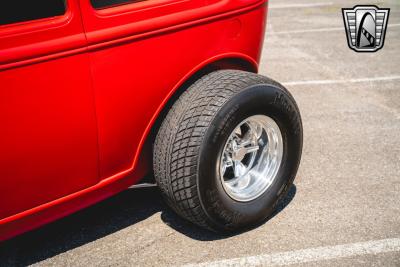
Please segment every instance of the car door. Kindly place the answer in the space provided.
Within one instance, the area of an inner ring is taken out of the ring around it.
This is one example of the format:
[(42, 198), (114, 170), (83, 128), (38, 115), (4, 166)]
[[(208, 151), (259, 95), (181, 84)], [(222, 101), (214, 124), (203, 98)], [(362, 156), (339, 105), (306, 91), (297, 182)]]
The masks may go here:
[(43, 0), (39, 1), (3, 0), (0, 4), (0, 182), (0, 219), (9, 217), (60, 198), (88, 187), (98, 182), (97, 131), (88, 56), (86, 52), (87, 46), (77, 0)]

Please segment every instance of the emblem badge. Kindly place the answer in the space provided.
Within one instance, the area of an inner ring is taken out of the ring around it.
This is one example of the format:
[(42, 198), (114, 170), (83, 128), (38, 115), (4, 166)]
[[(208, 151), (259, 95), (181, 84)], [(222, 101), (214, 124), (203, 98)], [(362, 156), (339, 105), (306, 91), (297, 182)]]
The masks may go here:
[(342, 11), (348, 44), (351, 49), (357, 52), (375, 52), (382, 48), (384, 44), (384, 40), (389, 16), (390, 8), (380, 8), (371, 5), (365, 6), (358, 5), (353, 8), (343, 8)]

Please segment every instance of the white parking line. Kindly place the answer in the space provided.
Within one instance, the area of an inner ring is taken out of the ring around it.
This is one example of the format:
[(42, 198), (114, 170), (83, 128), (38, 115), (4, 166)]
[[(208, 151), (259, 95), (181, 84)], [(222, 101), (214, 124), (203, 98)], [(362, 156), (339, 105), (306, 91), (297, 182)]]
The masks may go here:
[(325, 260), (329, 260), (363, 255), (383, 253), (400, 251), (400, 238), (393, 238), (391, 239), (387, 239), (356, 243), (332, 246), (321, 247), (299, 250), (272, 254), (268, 254), (223, 260), (211, 262), (207, 262), (198, 264), (193, 264), (185, 265), (186, 267), (217, 266), (221, 267), (230, 266), (281, 266), (293, 264), (298, 264)]
[[(344, 31), (344, 27), (333, 27), (331, 28), (325, 28), (309, 29), (301, 30), (283, 31), (276, 31), (268, 33), (267, 34), (266, 36), (271, 35), (293, 34), (309, 33), (316, 32), (323, 32), (340, 31)], [(397, 24), (389, 24), (388, 26), (389, 28), (393, 27), (397, 27), (400, 26), (400, 23), (395, 23)]]
[(293, 8), (297, 8), (312, 7), (329, 6), (334, 4), (331, 2), (321, 2), (319, 3), (303, 3), (291, 4), (287, 4), (269, 5), (268, 9), (276, 9)]
[(380, 77), (366, 78), (350, 79), (330, 80), (313, 80), (297, 81), (283, 82), (282, 84), (285, 86), (309, 85), (333, 84), (354, 83), (368, 82), (385, 81), (400, 80), (400, 76), (387, 76), (385, 77)]

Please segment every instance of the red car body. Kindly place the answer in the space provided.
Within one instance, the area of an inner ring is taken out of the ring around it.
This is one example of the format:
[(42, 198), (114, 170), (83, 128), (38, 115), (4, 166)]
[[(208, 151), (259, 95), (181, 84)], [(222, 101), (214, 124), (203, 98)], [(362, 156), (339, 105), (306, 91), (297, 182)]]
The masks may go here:
[(152, 129), (174, 95), (187, 84), (211, 69), (239, 69), (256, 72), (262, 47), (266, 14), (266, 0), (148, 0), (97, 10), (92, 7), (89, 0), (67, 0), (66, 14), (60, 16), (0, 26), (0, 240), (4, 240), (69, 214), (115, 194), (138, 182), (151, 170), (151, 157)]

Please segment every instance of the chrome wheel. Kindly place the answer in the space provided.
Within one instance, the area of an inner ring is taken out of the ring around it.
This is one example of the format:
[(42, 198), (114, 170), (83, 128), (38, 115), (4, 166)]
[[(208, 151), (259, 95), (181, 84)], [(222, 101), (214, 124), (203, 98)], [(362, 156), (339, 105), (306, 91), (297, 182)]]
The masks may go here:
[(220, 178), (225, 191), (232, 199), (242, 202), (247, 202), (253, 200), (261, 195), (268, 189), (275, 179), (282, 161), (283, 149), (283, 144), (281, 132), (279, 127), (273, 119), (264, 115), (256, 115), (248, 118), (241, 122), (234, 130), (231, 134), (226, 143), (220, 161)]

